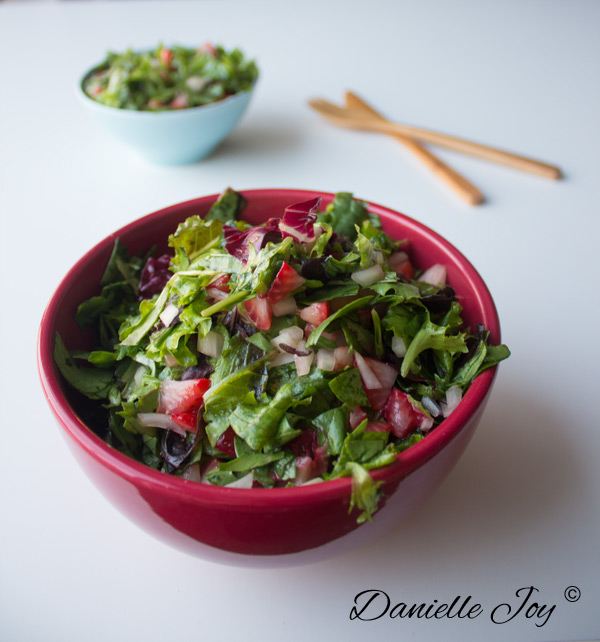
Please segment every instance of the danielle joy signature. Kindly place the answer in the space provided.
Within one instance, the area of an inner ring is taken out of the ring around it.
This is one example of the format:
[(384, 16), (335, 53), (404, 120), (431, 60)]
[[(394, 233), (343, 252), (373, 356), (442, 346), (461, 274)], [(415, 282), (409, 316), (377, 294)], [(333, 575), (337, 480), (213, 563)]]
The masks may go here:
[[(486, 614), (486, 610), (470, 596), (458, 596), (451, 602), (441, 602), (436, 599), (428, 602), (410, 604), (403, 602), (395, 603), (385, 591), (378, 589), (369, 589), (356, 594), (349, 616), (351, 620), (371, 621), (383, 618), (450, 619), (459, 619), (472, 620)], [(557, 604), (546, 604), (538, 594), (540, 590), (533, 586), (519, 588), (509, 600), (496, 604), (487, 611), (490, 620), (496, 624), (502, 624), (522, 618), (534, 621), (537, 627), (543, 627), (550, 619), (556, 608)], [(568, 586), (564, 592), (564, 599), (568, 602), (575, 602), (582, 596), (577, 586)]]

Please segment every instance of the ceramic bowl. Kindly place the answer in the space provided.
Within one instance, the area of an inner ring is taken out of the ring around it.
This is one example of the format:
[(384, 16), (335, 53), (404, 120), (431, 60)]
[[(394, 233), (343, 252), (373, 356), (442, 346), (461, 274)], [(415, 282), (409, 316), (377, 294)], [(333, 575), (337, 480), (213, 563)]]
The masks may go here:
[[(423, 440), (398, 456), (395, 463), (373, 473), (374, 478), (383, 482), (384, 499), (373, 523), (357, 524), (357, 511), (349, 512), (351, 481), (347, 478), (302, 487), (267, 489), (236, 489), (201, 484), (160, 473), (121, 454), (101, 440), (81, 420), (72, 401), (72, 395), (55, 366), (53, 352), (55, 332), (61, 333), (70, 349), (88, 348), (85, 336), (72, 319), (78, 303), (94, 294), (117, 236), (135, 253), (156, 244), (159, 252), (166, 250), (166, 237), (189, 215), (206, 213), (218, 195), (212, 195), (171, 206), (132, 222), (101, 241), (81, 258), (66, 275), (51, 298), (41, 322), (38, 347), (39, 372), (47, 400), (77, 461), (98, 488), (125, 516), (156, 537), (187, 552), (215, 561), (254, 566), (286, 565), (317, 560), (355, 546), (407, 516), (415, 508), (421, 505), (455, 465), (477, 427), (493, 384), (496, 368), (484, 372), (475, 380), (454, 412)], [(467, 259), (449, 242), (420, 223), (390, 209), (371, 203), (369, 208), (381, 217), (385, 230), (394, 237), (409, 239), (414, 263), (424, 266), (442, 262), (447, 268), (449, 282), (460, 297), (467, 325), (486, 324), (492, 342), (500, 343), (499, 319), (487, 286)], [(266, 189), (243, 192), (248, 202), (244, 217), (254, 224), (279, 215), (287, 205), (321, 195), (324, 207), (332, 200), (333, 194), (300, 190)]]
[(179, 165), (192, 163), (207, 157), (231, 132), (243, 115), (250, 101), (254, 90), (239, 92), (222, 100), (206, 105), (184, 109), (161, 111), (140, 111), (116, 108), (104, 105), (90, 98), (83, 90), (83, 82), (96, 68), (85, 73), (77, 87), (77, 94), (80, 101), (93, 119), (113, 136), (136, 151), (147, 160), (155, 164), (164, 165)]

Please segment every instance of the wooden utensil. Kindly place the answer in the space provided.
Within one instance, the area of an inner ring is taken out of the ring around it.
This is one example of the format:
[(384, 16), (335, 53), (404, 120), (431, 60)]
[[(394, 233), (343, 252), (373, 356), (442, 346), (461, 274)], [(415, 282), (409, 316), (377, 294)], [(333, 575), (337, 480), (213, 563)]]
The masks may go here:
[(323, 99), (313, 99), (308, 101), (309, 105), (331, 121), (340, 126), (352, 129), (390, 134), (397, 134), (457, 151), (554, 180), (561, 178), (562, 174), (560, 169), (556, 166), (498, 149), (441, 133), (406, 125), (380, 120), (362, 110), (341, 107)]
[[(418, 142), (408, 137), (398, 134), (389, 134), (400, 142), (420, 160), (437, 176), (442, 180), (464, 200), (473, 205), (484, 203), (484, 195), (477, 187)], [(389, 122), (385, 117), (351, 91), (346, 91), (345, 100), (347, 107), (363, 112), (383, 122)]]

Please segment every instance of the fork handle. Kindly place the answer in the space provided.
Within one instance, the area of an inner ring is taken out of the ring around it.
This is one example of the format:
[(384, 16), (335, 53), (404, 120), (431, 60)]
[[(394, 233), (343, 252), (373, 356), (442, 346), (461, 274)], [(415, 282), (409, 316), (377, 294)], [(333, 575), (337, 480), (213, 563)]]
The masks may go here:
[[(418, 142), (410, 138), (397, 134), (388, 134), (401, 143), (428, 168), (460, 197), (471, 205), (477, 205), (484, 202), (484, 195), (477, 187)], [(360, 110), (382, 122), (389, 122), (385, 117), (351, 91), (347, 91), (345, 95), (345, 102), (348, 107)]]

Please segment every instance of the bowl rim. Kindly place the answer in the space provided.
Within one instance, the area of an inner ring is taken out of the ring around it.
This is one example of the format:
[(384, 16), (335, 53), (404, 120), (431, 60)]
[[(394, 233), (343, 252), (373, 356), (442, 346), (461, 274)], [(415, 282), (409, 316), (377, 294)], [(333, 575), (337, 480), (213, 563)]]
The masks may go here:
[[(38, 334), (37, 353), (38, 371), (45, 396), (56, 419), (72, 440), (100, 464), (133, 483), (139, 488), (153, 488), (200, 505), (225, 503), (231, 507), (244, 507), (251, 503), (257, 507), (282, 509), (312, 502), (328, 501), (335, 498), (350, 497), (351, 479), (347, 477), (325, 482), (288, 488), (254, 489), (231, 488), (197, 483), (157, 471), (123, 454), (107, 443), (86, 426), (71, 407), (63, 393), (53, 356), (54, 346), (54, 322), (59, 312), (59, 305), (62, 295), (91, 257), (113, 245), (116, 238), (151, 220), (169, 216), (192, 205), (201, 206), (214, 201), (220, 194), (213, 194), (181, 202), (161, 209), (136, 219), (113, 232), (91, 248), (74, 264), (62, 279), (50, 299), (42, 315)], [(452, 414), (422, 440), (396, 456), (396, 461), (388, 466), (371, 471), (372, 477), (377, 481), (386, 482), (404, 478), (431, 459), (461, 432), (470, 419), (485, 402), (497, 372), (497, 365), (480, 374), (473, 382)], [(369, 209), (393, 218), (401, 218), (403, 226), (450, 253), (466, 278), (483, 312), (482, 320), (494, 341), (500, 342), (500, 324), (495, 304), (485, 283), (475, 268), (455, 246), (425, 225), (390, 208), (366, 200)], [(289, 195), (291, 199), (305, 199), (319, 196), (328, 200), (334, 197), (334, 193), (314, 190), (277, 188), (248, 189), (240, 192), (246, 199), (259, 198), (276, 194)]]
[(84, 91), (83, 84), (87, 77), (95, 71), (103, 67), (103, 61), (89, 68), (84, 74), (80, 76), (75, 88), (75, 92), (83, 104), (99, 110), (114, 114), (118, 113), (129, 118), (152, 118), (161, 117), (165, 119), (167, 114), (171, 116), (178, 115), (195, 113), (196, 114), (202, 111), (208, 111), (242, 99), (242, 98), (251, 96), (255, 89), (260, 77), (260, 71), (259, 75), (252, 84), (249, 89), (240, 91), (213, 102), (193, 107), (188, 107), (181, 109), (170, 109), (158, 111), (146, 110), (128, 109), (106, 105), (95, 100)]

